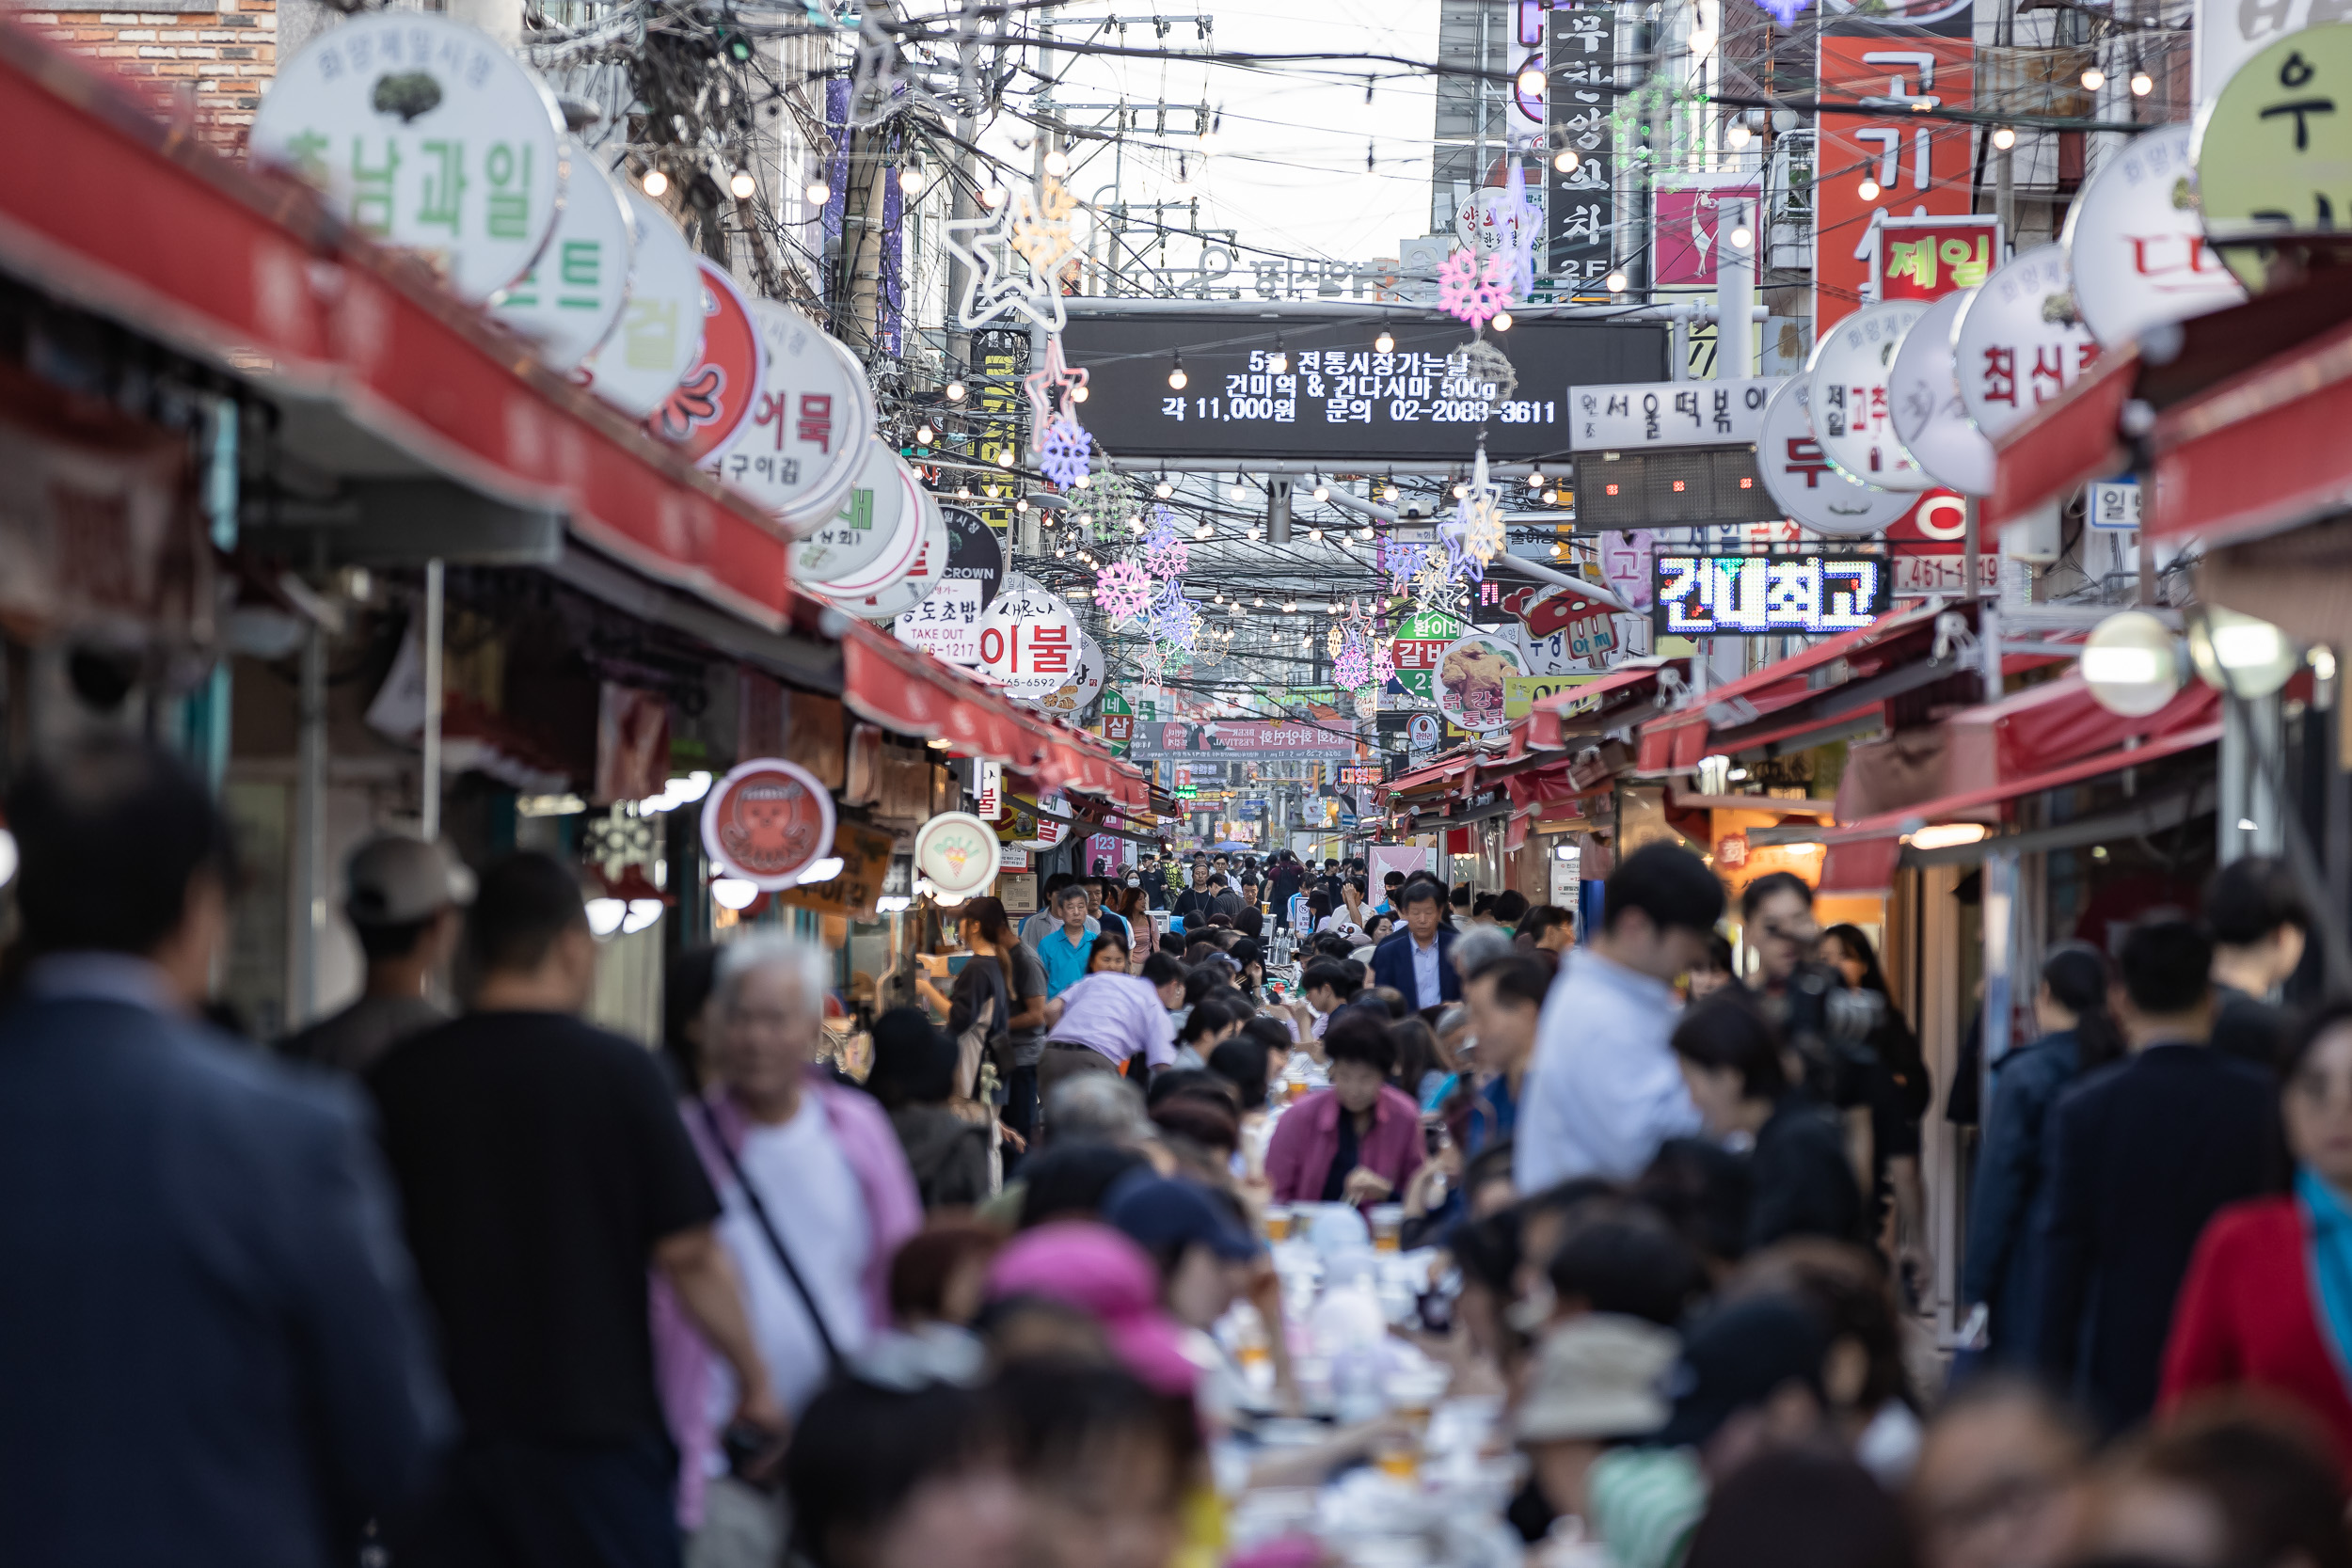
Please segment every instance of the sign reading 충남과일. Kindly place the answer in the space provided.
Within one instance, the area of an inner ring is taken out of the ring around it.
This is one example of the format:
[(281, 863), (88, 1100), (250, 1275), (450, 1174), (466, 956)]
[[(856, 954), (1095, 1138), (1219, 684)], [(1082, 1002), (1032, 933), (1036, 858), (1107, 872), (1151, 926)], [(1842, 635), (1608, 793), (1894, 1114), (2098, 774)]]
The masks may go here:
[(1684, 636), (1829, 634), (1865, 627), (1887, 609), (1890, 599), (1887, 562), (1881, 558), (1814, 553), (1798, 556), (1716, 556), (1661, 553), (1655, 558), (1654, 616), (1657, 634)]

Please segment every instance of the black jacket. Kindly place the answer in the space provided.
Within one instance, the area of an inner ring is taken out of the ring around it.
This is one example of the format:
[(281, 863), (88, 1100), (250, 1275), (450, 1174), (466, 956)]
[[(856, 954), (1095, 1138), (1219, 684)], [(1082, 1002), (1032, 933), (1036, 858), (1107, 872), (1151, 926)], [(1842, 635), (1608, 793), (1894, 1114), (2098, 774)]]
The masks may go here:
[(2200, 1232), (2221, 1206), (2277, 1189), (2283, 1176), (2276, 1081), (2267, 1071), (2197, 1044), (2158, 1044), (2082, 1078), (2059, 1097), (2050, 1114), (2044, 1162), (2046, 1191), (2036, 1229), (2040, 1361), (2053, 1380), (2073, 1389), (2110, 1431), (2135, 1424), (2153, 1408), (2173, 1303)]
[(1750, 1252), (1791, 1236), (1817, 1236), (1852, 1242), (1861, 1238), (1864, 1206), (1837, 1116), (1807, 1092), (1798, 1088), (1787, 1094), (1758, 1132), (1750, 1164), (1752, 1192), (1746, 1243)]

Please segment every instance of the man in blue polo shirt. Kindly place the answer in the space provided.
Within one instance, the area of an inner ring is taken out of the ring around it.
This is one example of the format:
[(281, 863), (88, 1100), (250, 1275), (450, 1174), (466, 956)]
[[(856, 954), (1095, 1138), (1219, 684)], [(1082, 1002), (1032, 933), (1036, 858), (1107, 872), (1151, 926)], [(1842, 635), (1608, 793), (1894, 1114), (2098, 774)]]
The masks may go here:
[(1053, 911), (1059, 916), (1062, 925), (1040, 936), (1035, 946), (1045, 972), (1048, 1000), (1056, 997), (1085, 975), (1094, 938), (1089, 933), (1089, 903), (1084, 888), (1073, 883), (1056, 892)]

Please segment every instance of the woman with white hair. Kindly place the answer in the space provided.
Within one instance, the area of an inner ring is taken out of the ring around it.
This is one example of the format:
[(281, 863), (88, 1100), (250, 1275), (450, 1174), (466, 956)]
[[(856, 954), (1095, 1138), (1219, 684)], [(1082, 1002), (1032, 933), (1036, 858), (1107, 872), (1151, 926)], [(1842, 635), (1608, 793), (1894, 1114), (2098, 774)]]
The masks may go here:
[[(895, 1252), (923, 1223), (916, 1188), (888, 1117), (873, 1100), (817, 1070), (830, 958), (822, 949), (797, 938), (762, 935), (733, 943), (721, 956), (705, 1029), (711, 1086), (681, 1110), (725, 1211), (718, 1228), (743, 1282), (744, 1300), (778, 1400), (797, 1418), (841, 1360), (857, 1356), (889, 1323), (887, 1275)], [(666, 1413), (681, 1452), (679, 1516), (690, 1532), (689, 1568), (780, 1561), (785, 1524), (771, 1497), (732, 1479), (721, 1437), (734, 1402), (729, 1373), (667, 1300), (657, 1299), (657, 1345)]]

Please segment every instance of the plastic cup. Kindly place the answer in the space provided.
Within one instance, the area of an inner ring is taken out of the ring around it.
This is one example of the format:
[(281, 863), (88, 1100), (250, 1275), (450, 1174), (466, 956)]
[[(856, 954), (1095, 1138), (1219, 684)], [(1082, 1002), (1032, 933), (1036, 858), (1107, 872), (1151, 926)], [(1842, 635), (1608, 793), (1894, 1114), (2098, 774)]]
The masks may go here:
[(1264, 1212), (1264, 1224), (1267, 1240), (1271, 1243), (1286, 1242), (1290, 1237), (1294, 1221), (1294, 1212), (1288, 1205), (1269, 1205)]
[(1400, 1203), (1374, 1205), (1368, 1212), (1375, 1251), (1382, 1253), (1398, 1253), (1401, 1249), (1401, 1233), (1405, 1211)]

